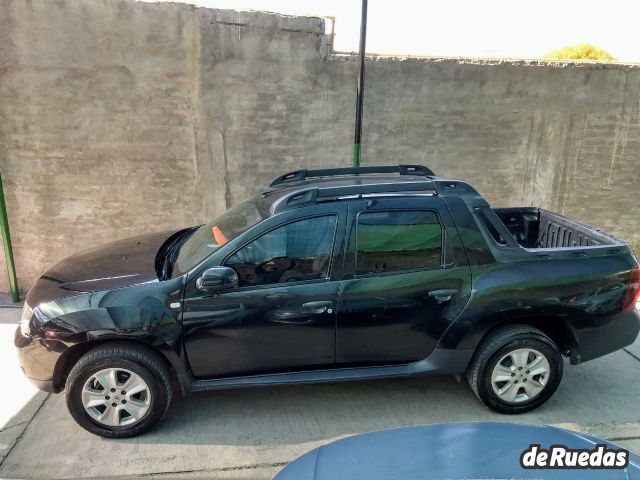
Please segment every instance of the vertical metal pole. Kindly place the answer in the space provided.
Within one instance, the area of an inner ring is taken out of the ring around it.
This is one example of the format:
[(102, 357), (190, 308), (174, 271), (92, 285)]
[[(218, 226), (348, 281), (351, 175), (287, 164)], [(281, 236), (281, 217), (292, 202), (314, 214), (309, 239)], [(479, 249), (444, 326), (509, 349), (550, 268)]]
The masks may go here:
[(19, 295), (14, 261), (10, 235), (8, 219), (4, 194), (2, 184), (1, 171), (0, 173), (0, 228), (2, 235), (6, 263), (8, 275), (10, 292), (12, 301), (15, 303), (19, 301)]
[(356, 109), (355, 132), (353, 159), (354, 166), (359, 168), (361, 157), (362, 120), (363, 110), (363, 104), (365, 68), (366, 34), (368, 0), (362, 0), (362, 7), (359, 56), (359, 73), (357, 85), (357, 98)]

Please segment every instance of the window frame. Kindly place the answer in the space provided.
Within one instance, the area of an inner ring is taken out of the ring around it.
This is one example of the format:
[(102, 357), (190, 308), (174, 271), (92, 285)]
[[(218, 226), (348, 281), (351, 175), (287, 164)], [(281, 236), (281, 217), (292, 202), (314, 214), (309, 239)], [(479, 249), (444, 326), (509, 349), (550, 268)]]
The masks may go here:
[[(429, 208), (380, 208), (382, 209), (362, 210), (358, 211), (354, 218), (355, 224), (355, 242), (353, 254), (353, 278), (362, 278), (382, 276), (418, 272), (441, 269), (447, 268), (447, 264), (445, 264), (445, 249), (446, 229), (442, 217), (437, 209)], [(441, 229), (440, 244), (440, 265), (418, 267), (409, 269), (397, 270), (386, 272), (369, 273), (363, 274), (358, 274), (358, 237), (359, 219), (361, 214), (376, 213), (384, 213), (387, 212), (431, 212), (435, 214)]]
[(305, 220), (330, 216), (334, 217), (335, 221), (333, 235), (331, 241), (331, 248), (328, 268), (326, 276), (321, 278), (308, 280), (303, 280), (288, 282), (282, 282), (259, 285), (248, 285), (236, 287), (233, 291), (241, 291), (253, 289), (259, 289), (300, 285), (324, 282), (331, 280), (331, 275), (334, 265), (336, 242), (340, 217), (339, 212), (327, 212), (325, 213), (311, 214), (291, 219), (279, 224), (277, 224), (244, 242), (225, 256), (219, 264), (221, 266), (226, 266), (227, 260), (248, 245), (253, 242), (275, 230), (290, 224)]

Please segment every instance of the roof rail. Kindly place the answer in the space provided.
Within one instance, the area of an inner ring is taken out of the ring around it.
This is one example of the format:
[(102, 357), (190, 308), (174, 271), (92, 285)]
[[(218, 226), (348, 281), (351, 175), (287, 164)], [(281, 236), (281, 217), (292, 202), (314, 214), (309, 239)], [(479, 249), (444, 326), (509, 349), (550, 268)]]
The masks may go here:
[(274, 214), (287, 209), (313, 204), (324, 199), (340, 199), (340, 197), (347, 197), (361, 198), (379, 195), (423, 194), (430, 193), (432, 196), (437, 194), (433, 180), (416, 181), (400, 182), (392, 184), (380, 183), (376, 183), (368, 185), (350, 185), (324, 188), (312, 187), (303, 188), (289, 193), (276, 201), (271, 207), (271, 213)]
[(306, 169), (293, 171), (277, 177), (270, 185), (271, 187), (293, 182), (302, 181), (308, 178), (344, 175), (373, 174), (378, 173), (398, 173), (401, 175), (412, 175), (435, 176), (432, 170), (425, 166), (417, 165), (390, 165), (388, 166), (375, 166), (357, 167), (335, 168), (310, 170)]

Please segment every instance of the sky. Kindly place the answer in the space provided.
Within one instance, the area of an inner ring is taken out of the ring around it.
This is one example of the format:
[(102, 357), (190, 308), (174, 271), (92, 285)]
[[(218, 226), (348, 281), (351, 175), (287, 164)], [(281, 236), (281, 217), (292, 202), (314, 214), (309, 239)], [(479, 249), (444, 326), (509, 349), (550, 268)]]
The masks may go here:
[[(541, 58), (546, 53), (569, 45), (589, 43), (606, 50), (621, 61), (640, 61), (640, 29), (637, 25), (640, 14), (640, 0), (610, 0), (606, 1), (582, 0), (538, 0), (534, 1), (500, 0), (447, 0), (443, 1), (417, 0), (369, 0), (369, 12), (367, 38), (367, 53), (467, 57), (518, 58)], [(361, 0), (189, 0), (184, 2), (206, 7), (269, 11), (287, 14), (335, 17), (335, 50), (345, 52), (358, 51)]]

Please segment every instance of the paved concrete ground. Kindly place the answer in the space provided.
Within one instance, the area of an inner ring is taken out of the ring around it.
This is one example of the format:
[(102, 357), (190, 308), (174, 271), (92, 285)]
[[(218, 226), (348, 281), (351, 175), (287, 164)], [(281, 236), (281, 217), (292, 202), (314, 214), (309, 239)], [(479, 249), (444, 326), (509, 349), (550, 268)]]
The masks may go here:
[[(0, 308), (0, 364), (2, 368), (0, 375), (3, 387), (0, 397), (0, 462), (2, 462), (7, 454), (21, 435), (29, 422), (43, 402), (46, 397), (45, 393), (39, 391), (26, 379), (18, 367), (17, 360), (11, 342), (20, 314), (20, 308)], [(0, 295), (0, 305), (6, 305), (10, 303), (8, 299), (4, 299)]]
[[(127, 478), (142, 474), (160, 478), (208, 478), (255, 479), (270, 478), (287, 463), (308, 450), (338, 437), (384, 428), (430, 423), (471, 420), (491, 420), (554, 424), (604, 437), (640, 452), (640, 340), (626, 350), (568, 369), (559, 391), (545, 406), (532, 413), (516, 417), (495, 414), (481, 406), (465, 383), (449, 377), (255, 389), (202, 393), (176, 399), (163, 423), (153, 431), (141, 437), (120, 441), (105, 440), (91, 435), (75, 425), (67, 413), (62, 395), (34, 394), (19, 374), (10, 343), (15, 325), (5, 325), (18, 317), (15, 310), (0, 309), (0, 316), (5, 322), (0, 337), (3, 385), (11, 386), (3, 392), (12, 392), (11, 401), (0, 405), (5, 423), (0, 438), (6, 458), (0, 461), (0, 478)], [(13, 407), (11, 418), (6, 418)]]

